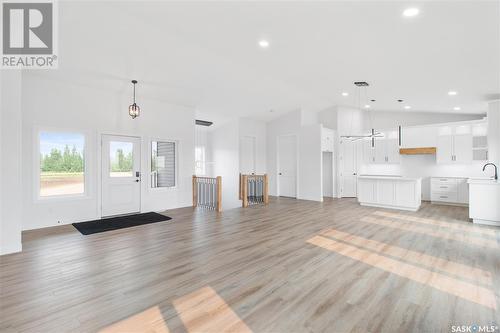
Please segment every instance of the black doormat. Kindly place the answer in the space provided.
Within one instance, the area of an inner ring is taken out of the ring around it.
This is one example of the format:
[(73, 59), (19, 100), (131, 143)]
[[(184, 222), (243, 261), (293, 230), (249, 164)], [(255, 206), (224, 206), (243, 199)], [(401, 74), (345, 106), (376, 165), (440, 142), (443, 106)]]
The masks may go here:
[(137, 214), (132, 215), (122, 216), (91, 221), (76, 223), (71, 224), (79, 231), (84, 235), (86, 235), (119, 229), (142, 225), (170, 220), (172, 218), (153, 212)]

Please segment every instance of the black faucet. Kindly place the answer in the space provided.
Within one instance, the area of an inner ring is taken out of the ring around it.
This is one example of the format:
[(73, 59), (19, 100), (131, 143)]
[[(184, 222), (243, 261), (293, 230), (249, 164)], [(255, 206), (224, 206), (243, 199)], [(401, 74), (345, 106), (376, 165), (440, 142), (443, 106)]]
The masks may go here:
[(485, 168), (489, 165), (490, 165), (494, 166), (495, 170), (495, 172), (494, 179), (497, 180), (498, 180), (497, 166), (495, 164), (491, 163), (488, 163), (483, 166), (483, 171), (485, 171)]

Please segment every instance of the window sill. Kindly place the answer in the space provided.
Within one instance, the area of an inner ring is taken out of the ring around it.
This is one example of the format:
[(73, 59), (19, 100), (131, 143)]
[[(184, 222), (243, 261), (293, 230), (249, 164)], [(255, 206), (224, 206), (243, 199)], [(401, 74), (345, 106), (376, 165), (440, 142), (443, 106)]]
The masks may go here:
[(89, 200), (93, 199), (90, 195), (83, 193), (85, 194), (67, 195), (53, 196), (41, 197), (39, 196), (35, 198), (35, 204), (54, 203), (64, 202), (81, 201)]
[(172, 187), (161, 187), (151, 188), (151, 186), (148, 190), (151, 192), (167, 192), (176, 190), (179, 188), (176, 186)]

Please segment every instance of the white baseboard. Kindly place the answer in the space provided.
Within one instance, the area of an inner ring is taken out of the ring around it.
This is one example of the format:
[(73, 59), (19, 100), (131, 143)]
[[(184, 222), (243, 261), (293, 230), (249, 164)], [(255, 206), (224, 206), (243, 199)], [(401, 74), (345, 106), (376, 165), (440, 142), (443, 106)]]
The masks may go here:
[(473, 223), (476, 224), (492, 226), (495, 226), (500, 227), (500, 221), (494, 221), (479, 219), (473, 219)]
[(415, 208), (413, 207), (405, 207), (386, 205), (377, 204), (365, 203), (360, 203), (360, 205), (364, 206), (391, 209), (399, 210), (412, 211), (414, 212), (419, 210), (420, 206)]

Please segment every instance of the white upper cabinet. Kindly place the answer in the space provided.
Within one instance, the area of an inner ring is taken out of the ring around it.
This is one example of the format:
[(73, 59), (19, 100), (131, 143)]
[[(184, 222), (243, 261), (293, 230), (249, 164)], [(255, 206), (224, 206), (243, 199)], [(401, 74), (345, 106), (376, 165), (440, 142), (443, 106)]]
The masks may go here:
[[(379, 164), (396, 164), (400, 163), (399, 146), (398, 131), (388, 131), (383, 133), (384, 137), (380, 138), (375, 138), (375, 146), (373, 150), (372, 148), (373, 154), (372, 163)], [(371, 146), (371, 140), (370, 143)]]
[(473, 140), (472, 138), (471, 125), (467, 124), (466, 125), (450, 126), (443, 126), (438, 129), (437, 145), (436, 160), (438, 164), (466, 164), (471, 163), (473, 159), (472, 144)]
[(401, 148), (412, 148), (437, 147), (437, 132), (438, 128), (434, 126), (421, 126), (417, 127), (403, 127), (401, 131), (401, 135), (402, 143)]
[(322, 151), (325, 152), (333, 152), (334, 150), (334, 131), (331, 129), (326, 128), (322, 128)]
[(436, 160), (438, 164), (445, 164), (452, 163), (453, 161), (453, 137), (450, 135), (441, 135), (443, 136), (438, 136), (437, 141), (437, 145)]
[(475, 124), (472, 127), (472, 150), (473, 158), (472, 156), (473, 161), (484, 162), (488, 161), (488, 129), (486, 121), (481, 123)]

